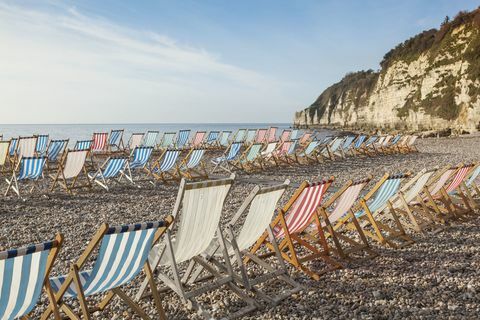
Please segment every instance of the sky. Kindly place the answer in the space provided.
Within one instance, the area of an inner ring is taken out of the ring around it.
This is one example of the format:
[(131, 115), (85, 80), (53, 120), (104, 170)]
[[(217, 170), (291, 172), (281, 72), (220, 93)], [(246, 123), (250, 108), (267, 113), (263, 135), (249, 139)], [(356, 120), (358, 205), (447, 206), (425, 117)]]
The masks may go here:
[(0, 123), (137, 123), (292, 122), (294, 112), (309, 106), (325, 88), (338, 81), (347, 73), (364, 69), (377, 69), (384, 54), (399, 43), (424, 30), (438, 27), (447, 15), (452, 17), (461, 10), (472, 10), (479, 6), (478, 1), (462, 0), (311, 0), (249, 0), (235, 1), (213, 0), (182, 1), (144, 0), (64, 0), (0, 0)]

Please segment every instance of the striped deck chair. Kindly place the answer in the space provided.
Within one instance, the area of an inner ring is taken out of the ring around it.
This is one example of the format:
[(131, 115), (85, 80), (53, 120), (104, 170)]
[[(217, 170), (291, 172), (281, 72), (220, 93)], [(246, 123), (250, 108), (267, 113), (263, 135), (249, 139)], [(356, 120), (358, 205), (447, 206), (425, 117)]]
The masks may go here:
[(35, 150), (36, 154), (40, 156), (45, 155), (45, 153), (46, 153), (49, 140), (49, 135), (37, 135), (37, 140)]
[(225, 154), (220, 157), (215, 158), (211, 160), (211, 161), (214, 166), (212, 170), (212, 174), (219, 168), (224, 170), (228, 172), (231, 172), (232, 168), (231, 163), (236, 160), (239, 155), (240, 155), (240, 151), (243, 144), (242, 142), (234, 142), (226, 149)]
[(55, 300), (53, 291), (48, 281), (49, 276), (63, 241), (63, 237), (60, 233), (56, 235), (55, 240), (20, 248), (0, 252), (0, 319), (12, 320), (15, 319), (27, 319), (39, 301), (44, 288), (54, 317), (57, 320), (61, 319), (58, 306)]
[[(237, 284), (251, 291), (270, 304), (275, 305), (303, 288), (289, 276), (288, 271), (279, 250), (270, 225), (278, 202), (289, 184), (289, 179), (282, 184), (268, 187), (256, 186), (244, 201), (237, 212), (227, 225), (225, 239), (227, 251), (230, 259), (230, 263), (238, 274), (233, 275)], [(250, 249), (266, 230), (275, 249), (275, 256), (271, 259), (264, 259), (259, 255), (251, 254)], [(223, 255), (218, 244), (209, 248), (207, 256), (222, 272), (228, 272), (228, 267), (221, 261), (215, 258)], [(282, 282), (290, 286), (288, 290), (281, 289), (270, 294), (264, 291), (260, 286), (266, 287), (270, 281)], [(195, 278), (204, 269), (197, 266), (196, 273), (191, 277)], [(249, 264), (255, 263), (256, 267), (247, 271)]]
[(123, 138), (124, 130), (122, 129), (113, 129), (115, 130), (111, 130), (108, 139), (108, 147), (109, 151), (121, 151), (125, 149), (125, 144), (124, 146)]
[(205, 149), (198, 149), (192, 148), (179, 165), (178, 169), (180, 175), (188, 179), (194, 179), (201, 178), (208, 179), (208, 174), (206, 170), (205, 164), (202, 160), (204, 155), (206, 151)]
[(106, 151), (108, 147), (108, 133), (106, 132), (102, 132), (100, 133), (93, 133), (92, 140), (91, 148), (90, 149), (92, 153), (101, 153)]
[(408, 152), (418, 152), (418, 150), (416, 146), (415, 147), (415, 143), (418, 137), (417, 135), (412, 135), (408, 140), (405, 145), (407, 153)]
[(292, 131), (291, 129), (290, 139), (293, 140), (298, 139), (299, 130), (297, 129), (293, 129)]
[(159, 131), (147, 131), (143, 137), (142, 139), (141, 146), (150, 147), (156, 147), (157, 142), (156, 142), (159, 135)]
[(276, 127), (270, 127), (268, 130), (266, 137), (266, 142), (269, 143), (273, 142), (277, 140), (276, 135), (278, 128)]
[(314, 136), (312, 132), (304, 132), (302, 136), (300, 137), (299, 141), (300, 145), (305, 145), (309, 143), (313, 138), (314, 140)]
[(365, 136), (367, 135), (360, 135), (355, 139), (353, 147), (351, 150), (352, 156), (354, 156), (360, 154), (361, 154), (361, 149), (367, 137)]
[(220, 132), (218, 131), (210, 131), (206, 139), (206, 147), (211, 149), (217, 147), (218, 141), (219, 143)]
[(384, 152), (389, 153), (393, 153), (398, 152), (397, 145), (402, 137), (402, 135), (400, 134), (396, 134), (391, 140), (384, 148)]
[(281, 133), (279, 140), (280, 142), (284, 142), (290, 140), (290, 137), (292, 133), (292, 130), (286, 129)]
[(165, 149), (172, 148), (174, 145), (174, 139), (176, 135), (176, 133), (174, 132), (167, 132), (165, 133), (164, 133), (161, 141), (159, 145), (159, 148), (163, 150)]
[[(465, 188), (469, 191), (470, 197), (474, 198), (472, 197), (478, 198), (480, 195), (480, 189), (477, 182), (478, 178), (480, 175), (480, 164), (477, 164), (474, 169), (472, 169), (466, 181), (465, 182)], [(476, 209), (477, 206), (476, 202), (474, 199), (473, 202)]]
[(108, 191), (110, 188), (109, 183), (112, 181), (119, 183), (125, 175), (131, 176), (127, 157), (121, 156), (119, 157), (109, 157), (100, 167), (95, 173), (89, 175), (90, 180), (103, 188)]
[(48, 147), (47, 152), (47, 165), (50, 165), (57, 162), (59, 155), (63, 154), (67, 145), (69, 141), (70, 140), (67, 139), (63, 140), (51, 140)]
[(47, 157), (21, 157), (19, 164), (18, 176), (15, 169), (13, 173), (11, 179), (5, 179), (8, 185), (4, 196), (8, 195), (9, 191), (12, 190), (20, 197), (20, 190), (18, 182), (22, 182), (31, 181), (33, 186), (30, 189), (30, 194), (36, 188), (40, 190), (39, 181), (40, 178), (43, 178), (43, 172)]
[(137, 147), (141, 146), (144, 135), (143, 133), (132, 133), (129, 139), (128, 144), (128, 149), (132, 151)]
[(292, 149), (292, 144), (296, 143), (293, 141), (283, 141), (280, 146), (274, 151), (272, 159), (273, 159), (274, 163), (277, 167), (281, 164), (288, 164), (288, 157), (290, 153), (288, 152), (294, 153), (294, 149)]
[(296, 163), (296, 157), (297, 151), (299, 144), (299, 140), (297, 139), (295, 139), (290, 141), (291, 142), (290, 147), (286, 154), (282, 157), (281, 156), (280, 161), (288, 165), (291, 165)]
[[(153, 181), (148, 178), (152, 177), (151, 175), (151, 165), (152, 167), (151, 160), (152, 154), (154, 150), (154, 147), (136, 147), (133, 151), (131, 157), (132, 158), (129, 162), (130, 175), (126, 174), (125, 177), (128, 180), (133, 184), (140, 181)], [(147, 177), (144, 179), (139, 178), (135, 179), (134, 174), (137, 171), (144, 171)]]
[(387, 135), (381, 144), (379, 143), (376, 144), (375, 147), (377, 154), (387, 154), (388, 152), (388, 146), (389, 146), (391, 141), (394, 137), (391, 135)]
[[(409, 173), (403, 174), (391, 175), (387, 173), (376, 184), (365, 196), (360, 199), (359, 204), (354, 210), (356, 218), (362, 227), (365, 235), (375, 241), (382, 245), (387, 245), (394, 248), (401, 248), (414, 243), (413, 239), (407, 235), (403, 226), (394, 212), (387, 212), (394, 217), (393, 225), (384, 221), (389, 202), (399, 192), (401, 183), (410, 175)], [(354, 223), (348, 216), (343, 219), (340, 219), (334, 227), (337, 230), (348, 221), (347, 229), (353, 230), (355, 227)]]
[(246, 136), (244, 141), (245, 145), (248, 145), (254, 143), (257, 130), (253, 129), (249, 129), (246, 133)]
[(10, 141), (0, 141), (0, 174), (5, 173), (7, 172), (7, 168), (10, 164), (9, 152), (10, 146)]
[(340, 148), (341, 156), (341, 157), (345, 159), (347, 156), (349, 152), (353, 147), (353, 143), (356, 137), (354, 136), (347, 136), (343, 142), (343, 143)]
[(317, 157), (319, 161), (328, 160), (335, 161), (335, 156), (337, 156), (342, 157), (341, 148), (344, 142), (345, 138), (341, 137), (335, 137), (327, 144), (326, 144), (324, 148), (320, 149), (318, 153), (317, 152)]
[(206, 131), (197, 131), (193, 137), (190, 144), (190, 147), (197, 148), (195, 147), (200, 147), (203, 145), (206, 134)]
[(261, 149), (263, 148), (263, 144), (259, 143), (254, 143), (248, 147), (240, 157), (236, 160), (231, 162), (232, 166), (238, 169), (246, 171), (253, 171), (256, 169), (261, 169), (260, 157), (261, 155)]
[(228, 147), (229, 145), (230, 137), (232, 133), (232, 131), (222, 131), (219, 141), (219, 147)]
[(267, 137), (268, 129), (258, 129), (256, 133), (255, 139), (254, 142), (257, 143), (263, 143), (267, 142)]
[[(236, 312), (229, 310), (229, 318), (239, 317), (255, 309), (255, 302), (236, 285), (232, 268), (230, 262), (223, 233), (220, 228), (220, 220), (224, 203), (233, 183), (235, 175), (227, 179), (189, 183), (182, 179), (173, 212), (178, 228), (175, 233), (167, 232), (165, 244), (155, 245), (150, 254), (149, 261), (159, 280), (179, 296), (181, 300), (195, 310), (201, 312), (206, 319), (213, 319), (206, 306), (201, 305), (196, 296), (222, 288), (228, 289), (234, 293), (241, 299), (246, 302), (247, 306)], [(228, 267), (228, 271), (226, 275), (218, 271), (214, 265), (204, 257), (209, 247), (219, 245), (222, 249), (224, 260)], [(205, 276), (201, 275), (202, 281), (197, 278), (191, 280), (192, 270), (196, 263), (200, 264), (203, 268)], [(136, 297), (140, 299), (146, 296), (145, 290), (148, 283), (144, 281)], [(213, 280), (208, 279), (208, 275), (213, 276)], [(189, 266), (185, 269), (181, 266)]]
[[(56, 186), (58, 185), (64, 188), (69, 194), (73, 194), (73, 189), (86, 188), (91, 188), (92, 186), (86, 168), (86, 160), (90, 151), (86, 150), (67, 150), (58, 166), (56, 174), (50, 176), (53, 180), (50, 192), (54, 191)], [(81, 178), (82, 172), (85, 183), (81, 184), (78, 183)]]
[[(355, 181), (350, 180), (340, 189), (327, 200), (319, 209), (323, 230), (327, 239), (332, 239), (335, 249), (333, 249), (341, 259), (353, 259), (358, 252), (362, 252), (366, 255), (365, 258), (371, 258), (376, 256), (377, 254), (370, 246), (365, 235), (352, 210), (360, 194), (365, 187), (371, 181), (372, 177), (368, 176), (367, 178)], [(347, 216), (354, 224), (355, 230), (350, 230), (344, 233), (333, 227), (338, 221)], [(312, 236), (318, 237), (319, 233), (313, 230)], [(358, 240), (352, 236), (352, 232), (358, 236)]]
[(300, 151), (295, 154), (295, 161), (299, 164), (309, 164), (313, 162), (318, 162), (318, 160), (316, 156), (317, 148), (321, 145), (320, 141), (316, 140), (313, 140), (308, 143), (304, 149)]
[(93, 141), (94, 140), (77, 140), (74, 146), (74, 150), (86, 150), (90, 151), (92, 147)]
[(167, 182), (170, 180), (179, 180), (179, 176), (178, 171), (177, 162), (181, 153), (181, 150), (175, 149), (166, 149), (154, 163), (153, 163), (151, 171), (152, 176), (157, 180), (162, 180), (163, 182)]
[(243, 142), (245, 139), (247, 131), (246, 129), (238, 129), (238, 130), (235, 134), (233, 140), (233, 142)]
[[(142, 223), (112, 227), (104, 223), (94, 236), (79, 259), (73, 264), (68, 274), (50, 278), (50, 284), (55, 294), (55, 300), (60, 305), (60, 309), (71, 319), (80, 319), (80, 312), (84, 319), (91, 319), (91, 313), (104, 310), (115, 296), (119, 297), (131, 310), (143, 319), (151, 319), (143, 309), (120, 288), (129, 284), (140, 275), (146, 279), (152, 293), (155, 306), (157, 310), (159, 319), (166, 319), (160, 298), (148, 260), (148, 255), (153, 245), (157, 243), (172, 223), (174, 217), (168, 216), (162, 221)], [(94, 308), (89, 308), (87, 297), (105, 295)], [(68, 304), (75, 299), (79, 300), (80, 309), (78, 313)], [(51, 305), (43, 314), (42, 319), (48, 319), (52, 310)], [(91, 259), (92, 253), (98, 249), (98, 253), (95, 260)], [(86, 269), (87, 265), (91, 266), (91, 269)]]
[(175, 144), (175, 146), (177, 149), (184, 148), (188, 142), (191, 130), (187, 129), (185, 129), (179, 131), (177, 137)]
[(409, 135), (405, 135), (401, 137), (401, 138), (396, 145), (396, 152), (400, 153), (404, 153), (408, 152), (407, 144), (411, 136)]
[(13, 160), (15, 171), (17, 171), (20, 160), (24, 157), (35, 157), (36, 155), (36, 149), (37, 139), (36, 135), (31, 137), (19, 137), (17, 142), (16, 143), (16, 148), (14, 152), (14, 160)]
[(17, 147), (18, 142), (18, 138), (12, 138), (10, 141), (9, 156), (13, 158), (15, 155), (15, 154)]
[[(279, 243), (278, 247), (284, 260), (313, 279), (319, 280), (320, 275), (331, 270), (340, 268), (343, 266), (330, 256), (330, 251), (321, 226), (317, 209), (321, 204), (323, 197), (333, 181), (333, 176), (329, 179), (316, 183), (311, 183), (304, 181), (284, 207), (278, 211), (278, 213), (271, 224), (275, 238)], [(256, 254), (259, 250), (263, 248), (269, 251), (271, 255), (275, 254), (275, 248), (269, 238), (268, 232), (266, 230), (250, 250), (251, 254)], [(312, 224), (316, 227), (320, 236), (313, 242), (309, 236), (303, 236), (304, 230)], [(319, 271), (307, 266), (305, 262), (316, 261), (324, 261), (327, 267)]]
[(379, 140), (379, 137), (375, 135), (371, 136), (370, 136), (360, 148), (358, 151), (361, 154), (369, 156), (373, 156), (376, 152), (374, 148), (374, 144)]
[(259, 160), (258, 162), (260, 166), (261, 169), (265, 169), (268, 165), (275, 164), (274, 156), (278, 151), (278, 143), (276, 142), (270, 142), (260, 154)]

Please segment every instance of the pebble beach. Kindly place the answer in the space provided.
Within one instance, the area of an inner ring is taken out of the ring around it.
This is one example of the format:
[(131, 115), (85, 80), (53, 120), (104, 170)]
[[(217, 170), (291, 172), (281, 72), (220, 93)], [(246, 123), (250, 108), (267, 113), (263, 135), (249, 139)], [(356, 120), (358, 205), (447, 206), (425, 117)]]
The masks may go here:
[[(355, 263), (345, 262), (345, 268), (326, 273), (318, 282), (289, 267), (293, 278), (304, 286), (304, 290), (274, 307), (265, 304), (258, 310), (248, 315), (245, 319), (444, 319), (477, 318), (480, 311), (480, 219), (474, 218), (468, 221), (450, 225), (444, 231), (433, 234), (410, 234), (416, 243), (403, 249), (394, 249), (372, 245), (379, 254), (376, 258)], [(79, 192), (72, 196), (62, 192), (36, 194), (28, 195), (24, 200), (12, 195), (0, 199), (0, 246), (2, 250), (52, 239), (58, 231), (65, 235), (64, 244), (51, 275), (64, 274), (83, 251), (101, 223), (106, 222), (112, 225), (158, 220), (171, 213), (178, 190), (178, 182), (154, 186), (147, 183), (138, 186), (126, 185), (116, 185), (108, 192), (97, 187), (92, 191)], [(367, 189), (386, 172), (395, 173), (410, 171), (415, 173), (424, 168), (439, 167), (449, 164), (477, 162), (480, 158), (480, 135), (418, 139), (416, 143), (419, 153), (383, 155), (372, 157), (351, 157), (319, 164), (274, 168), (251, 174), (238, 172), (235, 184), (224, 206), (225, 213), (222, 222), (226, 223), (257, 183), (270, 185), (290, 179), (291, 185), (279, 204), (284, 204), (303, 180), (314, 181), (332, 176), (336, 177), (331, 191), (338, 189), (349, 179), (361, 179), (371, 174), (374, 178)], [(185, 306), (175, 294), (167, 292), (162, 294), (165, 311), (170, 319), (195, 319), (200, 318)], [(204, 297), (214, 309), (227, 313), (236, 306), (227, 290), (218, 290)], [(125, 305), (116, 299), (106, 312), (94, 314), (93, 319), (136, 319)], [(144, 308), (155, 318), (153, 299), (142, 301)], [(47, 304), (43, 297), (44, 306), (37, 307), (32, 318), (38, 318)], [(136, 292), (135, 284), (126, 292)], [(2, 190), (7, 185), (2, 181)]]

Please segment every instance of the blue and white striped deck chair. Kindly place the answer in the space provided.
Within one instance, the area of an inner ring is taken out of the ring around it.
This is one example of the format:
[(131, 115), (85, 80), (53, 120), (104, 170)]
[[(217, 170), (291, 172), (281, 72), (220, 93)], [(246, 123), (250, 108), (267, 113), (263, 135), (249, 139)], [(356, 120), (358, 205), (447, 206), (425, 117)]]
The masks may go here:
[(402, 137), (402, 135), (400, 134), (396, 134), (398, 135), (395, 135), (388, 145), (385, 147), (385, 151), (390, 153), (391, 152), (397, 152), (398, 150), (396, 147)]
[(21, 248), (4, 251), (0, 251), (0, 319), (8, 320), (19, 319), (27, 319), (39, 301), (44, 287), (56, 320), (61, 320), (58, 306), (55, 301), (54, 294), (48, 280), (52, 268), (63, 241), (63, 236), (59, 233), (54, 240)]
[(159, 148), (163, 150), (165, 149), (172, 148), (174, 145), (174, 140), (176, 133), (174, 132), (168, 132), (164, 133), (161, 141), (159, 145)]
[[(383, 219), (381, 213), (387, 211), (392, 212), (389, 208), (390, 201), (396, 198), (401, 184), (411, 174), (399, 174), (393, 175), (385, 174), (380, 180), (360, 201), (361, 208), (355, 212), (355, 216), (359, 221), (362, 226), (365, 235), (382, 245), (388, 245), (392, 247), (397, 248), (413, 243), (413, 241), (406, 233), (400, 221), (396, 218), (389, 224), (379, 221)], [(393, 241), (402, 241), (403, 243), (399, 245)], [(367, 229), (369, 227), (374, 230)]]
[(299, 131), (298, 129), (294, 129), (291, 131), (290, 138), (292, 140), (294, 140), (298, 139), (298, 135)]
[(254, 129), (249, 129), (246, 134), (246, 136), (244, 141), (246, 145), (252, 144), (254, 142), (256, 135), (256, 130)]
[(320, 141), (316, 140), (311, 140), (304, 149), (299, 152), (295, 154), (295, 161), (299, 164), (314, 162), (318, 162), (318, 160), (315, 154), (318, 151), (316, 151), (321, 144)]
[(243, 142), (245, 140), (247, 131), (246, 129), (238, 129), (238, 130), (235, 135), (233, 141), (236, 142)]
[(477, 197), (480, 196), (480, 190), (477, 183), (477, 180), (480, 174), (480, 166), (478, 163), (476, 166), (471, 172), (465, 183), (467, 190), (473, 190), (473, 191), (472, 195)]
[(41, 156), (45, 154), (46, 153), (49, 139), (49, 135), (36, 135), (37, 139), (36, 146), (35, 150), (37, 155)]
[(176, 141), (175, 146), (177, 149), (183, 148), (187, 143), (188, 142), (191, 130), (187, 129), (183, 129), (185, 130), (180, 130), (178, 133)]
[(219, 140), (219, 146), (222, 147), (228, 147), (230, 143), (230, 137), (232, 133), (232, 131), (222, 131), (221, 136)]
[(120, 182), (124, 175), (128, 174), (131, 178), (131, 175), (128, 163), (128, 157), (109, 157), (104, 163), (94, 174), (89, 174), (91, 181), (96, 183), (108, 191), (109, 189), (109, 182), (115, 179), (115, 181)]
[(217, 145), (220, 134), (220, 132), (218, 131), (210, 131), (206, 139), (206, 146), (209, 148), (213, 148)]
[(345, 139), (341, 148), (342, 157), (345, 158), (350, 150), (353, 146), (353, 143), (355, 139), (355, 136), (347, 136)]
[(365, 136), (367, 135), (359, 135), (356, 139), (354, 143), (354, 145), (351, 151), (353, 156), (359, 154), (364, 143), (367, 137)]
[(91, 148), (93, 141), (91, 140), (77, 140), (74, 146), (74, 150), (91, 150)]
[(5, 179), (8, 185), (5, 195), (7, 195), (11, 188), (19, 197), (20, 195), (20, 191), (19, 187), (18, 182), (22, 181), (32, 181), (32, 186), (29, 192), (32, 192), (35, 187), (39, 188), (37, 183), (41, 177), (43, 179), (43, 172), (47, 157), (21, 157), (19, 164), (19, 170), (18, 175), (14, 170), (11, 180)]
[[(112, 227), (104, 223), (94, 236), (81, 256), (72, 266), (71, 271), (66, 275), (50, 278), (50, 285), (53, 290), (62, 310), (68, 310), (67, 314), (75, 314), (74, 309), (66, 303), (78, 298), (80, 306), (80, 311), (83, 315), (83, 319), (90, 319), (90, 313), (104, 310), (115, 295), (121, 299), (136, 313), (143, 319), (151, 319), (133, 299), (128, 296), (121, 288), (130, 283), (143, 271), (150, 287), (160, 319), (166, 319), (148, 260), (149, 252), (164, 234), (173, 221), (173, 216), (168, 216), (165, 220)], [(96, 308), (92, 310), (88, 308), (87, 297), (104, 294), (103, 298)], [(93, 253), (98, 248), (98, 252), (91, 269), (85, 269)], [(47, 319), (52, 309), (48, 308), (44, 313), (42, 319)]]
[(374, 153), (374, 147), (373, 149), (374, 144), (378, 139), (379, 137), (375, 135), (374, 136), (370, 136), (365, 142), (359, 151), (366, 155), (371, 156), (372, 154), (372, 150)]
[(143, 170), (149, 177), (150, 173), (151, 167), (150, 161), (151, 163), (151, 158), (154, 148), (152, 147), (136, 147), (132, 153), (131, 158), (129, 165), (131, 175), (124, 175), (130, 182), (135, 183), (135, 181), (140, 181), (140, 179), (135, 179), (133, 175), (134, 171)]
[(120, 151), (126, 148), (124, 144), (123, 139), (124, 130), (122, 129), (114, 129), (116, 130), (111, 130), (108, 139), (108, 147), (109, 151)]
[(323, 148), (319, 154), (319, 156), (321, 156), (326, 159), (328, 159), (334, 161), (335, 159), (335, 155), (339, 155), (341, 158), (341, 152), (340, 150), (345, 138), (339, 137), (335, 137), (334, 139)]
[(175, 149), (166, 149), (158, 159), (154, 163), (152, 167), (151, 173), (157, 180), (161, 180), (165, 182), (169, 180), (180, 180), (178, 173), (178, 169), (177, 162), (179, 157), (181, 153), (181, 150)]
[(214, 166), (212, 173), (214, 173), (218, 167), (228, 172), (231, 172), (231, 162), (235, 160), (240, 154), (240, 150), (243, 144), (243, 142), (233, 142), (226, 151), (225, 154), (220, 157), (215, 158), (211, 160), (211, 161)]
[(47, 156), (48, 164), (57, 162), (59, 155), (63, 154), (63, 153), (65, 149), (68, 144), (68, 139), (64, 140), (51, 140), (48, 147), (47, 152)]
[(156, 147), (157, 141), (156, 143), (159, 133), (159, 131), (147, 131), (144, 136), (142, 142), (141, 146), (150, 147)]
[(202, 160), (204, 155), (206, 151), (205, 149), (198, 149), (192, 148), (187, 155), (182, 161), (179, 167), (179, 171), (182, 176), (188, 179), (203, 178), (208, 178), (208, 174), (205, 167), (205, 163)]
[(16, 147), (17, 149), (18, 138), (12, 138), (10, 141), (9, 153), (10, 157), (13, 157), (15, 155)]

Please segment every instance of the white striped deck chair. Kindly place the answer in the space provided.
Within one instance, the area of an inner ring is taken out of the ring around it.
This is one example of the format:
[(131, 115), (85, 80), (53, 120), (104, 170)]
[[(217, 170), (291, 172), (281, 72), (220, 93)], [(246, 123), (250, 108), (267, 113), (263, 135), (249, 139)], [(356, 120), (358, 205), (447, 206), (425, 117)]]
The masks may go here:
[(63, 241), (63, 235), (57, 234), (55, 240), (20, 248), (0, 252), (0, 319), (10, 320), (17, 319), (28, 319), (28, 317), (40, 300), (43, 289), (45, 289), (55, 320), (61, 320), (58, 306), (56, 303), (52, 289), (48, 281), (49, 276)]
[(277, 127), (270, 127), (266, 135), (266, 142), (269, 143), (276, 141), (277, 141), (277, 137), (276, 136), (278, 129)]
[(234, 160), (235, 161), (240, 154), (240, 151), (243, 144), (242, 142), (234, 142), (229, 146), (224, 155), (221, 155), (223, 156), (212, 159), (211, 161), (214, 166), (212, 170), (212, 175), (216, 170), (218, 168), (225, 170), (223, 171), (231, 172), (232, 169), (231, 164)]
[(261, 169), (261, 165), (260, 161), (261, 151), (264, 145), (260, 143), (255, 143), (250, 145), (238, 159), (231, 162), (231, 166), (241, 170), (248, 171), (252, 171), (256, 169)]
[(247, 129), (238, 129), (238, 130), (235, 134), (233, 140), (233, 142), (242, 142), (244, 141), (246, 137)]
[(108, 191), (110, 187), (109, 188), (109, 183), (112, 181), (119, 183), (125, 175), (131, 176), (127, 157), (122, 156), (120, 157), (109, 157), (99, 169), (93, 174), (88, 174), (91, 181), (96, 183), (103, 188)]
[[(334, 250), (341, 259), (354, 259), (353, 255), (360, 251), (364, 252), (367, 258), (372, 258), (377, 255), (371, 248), (354, 214), (353, 208), (360, 194), (365, 187), (371, 181), (372, 177), (368, 176), (367, 178), (355, 181), (350, 180), (340, 189), (327, 200), (320, 208), (321, 223), (326, 239), (332, 239), (335, 248)], [(342, 233), (333, 227), (341, 218), (350, 220), (354, 223), (355, 229)], [(317, 230), (313, 230), (312, 235), (317, 237), (320, 236)], [(356, 231), (355, 235), (360, 239), (353, 237), (352, 231)]]
[(109, 151), (120, 151), (126, 148), (125, 147), (123, 140), (124, 129), (112, 129), (108, 137), (108, 147)]
[(150, 147), (156, 147), (157, 143), (158, 142), (156, 142), (159, 135), (159, 131), (147, 131), (143, 137), (141, 144), (141, 146)]
[(49, 135), (37, 135), (37, 140), (35, 150), (36, 154), (40, 156), (45, 155), (45, 153), (46, 153), (49, 140)]
[(174, 132), (166, 132), (165, 134), (164, 132), (160, 145), (159, 143), (159, 148), (163, 150), (164, 149), (172, 148), (174, 145), (174, 139), (176, 135), (176, 133)]
[(219, 141), (219, 147), (228, 147), (230, 143), (230, 137), (232, 133), (232, 131), (222, 131), (221, 134)]
[(256, 134), (254, 142), (257, 143), (265, 143), (267, 139), (267, 137), (268, 129), (258, 129), (256, 133)]
[(298, 139), (299, 130), (297, 129), (293, 129), (291, 132), (289, 139), (293, 140)]
[[(50, 192), (54, 191), (56, 186), (59, 185), (65, 189), (69, 194), (73, 194), (73, 189), (86, 188), (92, 188), (86, 167), (86, 160), (90, 150), (67, 150), (58, 166), (56, 174), (50, 176), (53, 180)], [(79, 182), (82, 172), (85, 183), (81, 185)]]
[[(337, 269), (343, 267), (338, 262), (331, 258), (328, 245), (324, 238), (318, 240), (312, 241), (309, 237), (303, 236), (304, 230), (312, 224), (317, 228), (319, 234), (323, 235), (318, 213), (318, 209), (326, 192), (335, 178), (331, 177), (330, 179), (315, 183), (303, 182), (283, 208), (279, 210), (271, 225), (275, 239), (279, 242), (279, 249), (284, 260), (299, 270), (316, 280), (320, 279), (320, 275), (330, 270)], [(263, 248), (274, 255), (274, 247), (270, 239), (268, 232), (264, 231), (250, 251), (253, 255)], [(306, 265), (307, 261), (319, 260), (324, 262), (327, 266), (326, 270), (318, 271)]]
[(9, 156), (13, 158), (15, 155), (16, 150), (18, 142), (18, 138), (12, 138), (10, 141)]
[[(178, 226), (175, 233), (167, 232), (165, 244), (155, 245), (150, 254), (149, 261), (159, 280), (181, 298), (183, 302), (188, 303), (197, 311), (202, 311), (205, 318), (211, 319), (211, 315), (207, 314), (207, 310), (201, 306), (196, 297), (204, 293), (223, 288), (229, 289), (247, 303), (247, 307), (235, 312), (229, 312), (230, 317), (238, 317), (255, 309), (255, 303), (235, 284), (233, 271), (229, 263), (229, 259), (223, 234), (220, 228), (220, 221), (224, 203), (234, 181), (234, 175), (227, 179), (189, 183), (182, 179), (173, 211), (173, 215)], [(227, 275), (217, 271), (214, 265), (202, 256), (209, 247), (216, 244), (220, 245), (224, 254), (225, 263), (229, 266)], [(203, 268), (205, 273), (215, 278), (210, 282), (207, 277), (202, 277), (206, 281), (198, 281), (190, 278), (192, 269), (198, 262)], [(138, 300), (144, 295), (147, 282), (144, 281), (137, 295)], [(181, 266), (186, 264), (190, 266), (183, 272)]]
[(144, 135), (143, 133), (132, 133), (129, 139), (128, 144), (128, 149), (132, 151), (137, 147), (141, 146)]
[(292, 130), (286, 129), (281, 133), (279, 140), (280, 142), (284, 142), (289, 140), (290, 138), (290, 136), (292, 132)]
[(187, 129), (183, 129), (185, 130), (180, 130), (178, 133), (176, 141), (175, 146), (177, 149), (185, 147), (188, 141), (190, 134), (191, 130)]
[(7, 166), (11, 165), (10, 164), (9, 151), (10, 145), (10, 141), (0, 141), (0, 173), (4, 173), (7, 172)]
[[(151, 178), (151, 159), (154, 147), (136, 147), (132, 153), (131, 158), (129, 165), (131, 175), (124, 175), (131, 183), (135, 184), (136, 181), (143, 181), (141, 180), (151, 181), (150, 176)], [(135, 180), (134, 173), (141, 170), (147, 175), (146, 179), (142, 179), (138, 178)]]
[(277, 151), (278, 144), (275, 140), (274, 142), (269, 142), (265, 148), (261, 153), (258, 161), (261, 168), (261, 169), (265, 169), (269, 164), (274, 163), (274, 157), (278, 150)]
[(9, 191), (12, 190), (20, 197), (20, 190), (18, 182), (25, 182), (30, 181), (32, 185), (30, 189), (30, 193), (36, 188), (40, 190), (40, 187), (38, 183), (40, 178), (43, 178), (43, 172), (47, 157), (22, 157), (20, 160), (18, 174), (14, 171), (10, 180), (9, 179), (5, 179), (8, 185), (6, 190), (5, 195), (8, 195)]
[(208, 174), (206, 170), (205, 164), (202, 160), (206, 151), (205, 149), (198, 149), (192, 148), (189, 152), (185, 158), (184, 158), (179, 166), (179, 171), (182, 176), (188, 179), (194, 179), (201, 178), (208, 179)]
[(65, 140), (51, 140), (48, 147), (47, 152), (47, 164), (51, 164), (57, 162), (59, 155), (63, 154), (67, 145), (69, 140), (67, 139)]
[(16, 142), (15, 158), (17, 165), (19, 160), (23, 157), (32, 157), (36, 156), (36, 150), (37, 138), (38, 137), (35, 136), (31, 137), (19, 137), (17, 144)]
[(179, 180), (179, 178), (177, 162), (181, 153), (181, 150), (175, 149), (166, 149), (156, 161), (152, 165), (151, 173), (155, 179), (160, 180), (164, 182), (171, 180)]
[(247, 129), (245, 140), (244, 138), (244, 143), (247, 145), (254, 143), (255, 139), (256, 133), (257, 130), (253, 129), (249, 129), (248, 131)]
[[(409, 173), (392, 175), (386, 173), (365, 196), (360, 199), (360, 204), (355, 213), (355, 215), (363, 229), (364, 235), (382, 245), (387, 245), (393, 248), (401, 248), (414, 243), (413, 239), (407, 235), (401, 222), (395, 214), (389, 210), (389, 205), (391, 200), (398, 196), (401, 183), (410, 175)], [(386, 212), (390, 213), (393, 217), (393, 224), (384, 223)], [(341, 219), (334, 228), (339, 228), (346, 221)], [(353, 220), (347, 223), (347, 229), (353, 227)]]
[(206, 131), (197, 131), (193, 137), (191, 142), (189, 146), (195, 148), (200, 147), (203, 145), (206, 134)]
[(206, 139), (206, 146), (210, 148), (212, 148), (216, 147), (218, 142), (219, 142), (220, 132), (218, 131), (210, 131)]
[(107, 150), (108, 146), (108, 133), (106, 132), (103, 132), (99, 133), (93, 133), (92, 140), (91, 148), (90, 150), (94, 153), (99, 153), (104, 152)]
[[(145, 277), (152, 293), (159, 318), (166, 319), (165, 315), (153, 277), (152, 271), (148, 262), (148, 256), (152, 246), (156, 244), (172, 223), (174, 217), (168, 216), (165, 220), (112, 227), (106, 224), (102, 225), (78, 260), (73, 264), (69, 273), (65, 275), (50, 278), (50, 284), (55, 293), (56, 300), (62, 310), (71, 318), (80, 319), (79, 313), (83, 314), (83, 319), (90, 319), (93, 312), (98, 311), (103, 311), (116, 295), (134, 312), (143, 319), (151, 319), (141, 307), (121, 289), (139, 276)], [(96, 308), (89, 308), (87, 297), (104, 294)], [(75, 299), (79, 300), (80, 309), (78, 313), (68, 304)], [(47, 319), (51, 312), (51, 307), (44, 312), (42, 319)], [(92, 254), (98, 247), (98, 254), (94, 261), (90, 264)], [(92, 269), (86, 269), (89, 264)]]
[(90, 151), (92, 147), (93, 141), (94, 140), (77, 140), (74, 146), (74, 150), (88, 150)]

